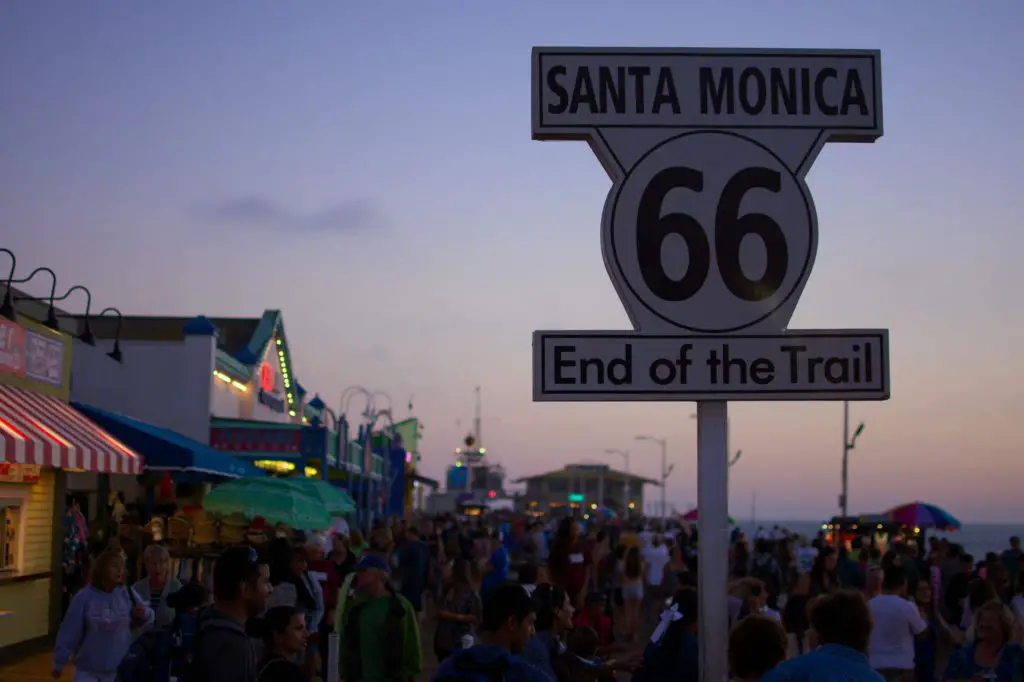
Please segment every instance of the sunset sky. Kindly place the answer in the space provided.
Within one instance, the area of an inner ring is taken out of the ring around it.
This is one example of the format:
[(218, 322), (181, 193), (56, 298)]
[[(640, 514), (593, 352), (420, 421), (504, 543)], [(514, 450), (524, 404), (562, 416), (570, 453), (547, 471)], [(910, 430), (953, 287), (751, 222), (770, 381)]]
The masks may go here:
[[(342, 388), (356, 383), (388, 392), (401, 416), (410, 398), (425, 427), (423, 472), (439, 478), (472, 421), (474, 385), (484, 387), (484, 445), (516, 477), (580, 461), (622, 462), (602, 453), (607, 448), (631, 448), (633, 472), (657, 476), (658, 448), (633, 440), (641, 432), (667, 438), (674, 471), (668, 497), (680, 509), (696, 502), (696, 431), (692, 404), (531, 403), (531, 333), (536, 329), (626, 329), (629, 325), (600, 258), (599, 223), (610, 181), (586, 144), (530, 140), (530, 50), (533, 45), (853, 48), (882, 49), (885, 135), (873, 145), (830, 145), (808, 175), (820, 218), (817, 263), (791, 324), (792, 328), (890, 328), (892, 400), (852, 405), (852, 420), (868, 424), (851, 459), (851, 510), (869, 513), (918, 498), (940, 504), (965, 521), (1020, 521), (1024, 511), (1024, 304), (1020, 303), (1024, 204), (1024, 136), (1021, 132), (1024, 4), (1015, 0), (824, 3), (819, 1), (745, 2), (481, 0), (68, 2), (22, 0), (0, 8), (0, 244), (17, 252), (21, 274), (43, 264), (57, 271), (60, 290), (78, 282), (92, 289), (94, 308), (114, 305), (126, 314), (259, 316), (266, 307), (283, 310), (298, 380), (336, 408)], [(842, 439), (840, 403), (748, 403), (731, 406), (732, 442), (745, 453), (731, 475), (731, 512), (745, 517), (756, 490), (758, 517), (821, 518), (836, 513)], [(49, 291), (41, 277), (28, 290)]]

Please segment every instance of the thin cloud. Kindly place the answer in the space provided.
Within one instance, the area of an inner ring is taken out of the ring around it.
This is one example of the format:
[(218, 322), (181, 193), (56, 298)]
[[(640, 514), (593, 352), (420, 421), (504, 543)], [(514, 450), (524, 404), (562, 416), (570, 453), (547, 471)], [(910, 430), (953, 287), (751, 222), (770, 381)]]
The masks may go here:
[(301, 232), (358, 232), (379, 230), (387, 227), (382, 213), (374, 203), (366, 199), (348, 201), (311, 213), (300, 213), (289, 209), (269, 198), (254, 196), (225, 199), (200, 206), (197, 210), (198, 216), (206, 222), (226, 227)]

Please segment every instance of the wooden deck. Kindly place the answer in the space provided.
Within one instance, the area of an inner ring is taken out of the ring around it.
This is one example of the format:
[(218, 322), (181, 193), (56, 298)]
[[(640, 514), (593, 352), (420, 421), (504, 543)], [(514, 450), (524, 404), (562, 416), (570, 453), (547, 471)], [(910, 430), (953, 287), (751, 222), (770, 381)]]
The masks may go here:
[[(45, 653), (36, 655), (18, 662), (12, 665), (0, 668), (0, 681), (5, 682), (42, 682), (47, 681), (52, 682), (53, 678), (51, 674), (52, 666), (52, 653)], [(68, 666), (63, 671), (61, 680), (69, 682), (73, 679), (73, 666)]]

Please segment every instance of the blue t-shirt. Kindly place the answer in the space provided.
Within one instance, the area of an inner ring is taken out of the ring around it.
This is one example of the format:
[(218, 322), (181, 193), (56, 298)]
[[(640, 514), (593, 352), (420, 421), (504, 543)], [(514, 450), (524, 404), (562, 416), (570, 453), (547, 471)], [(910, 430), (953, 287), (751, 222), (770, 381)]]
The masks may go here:
[(994, 673), (996, 682), (1020, 682), (1024, 677), (1024, 650), (1020, 645), (1013, 643), (1006, 644), (1002, 650), (997, 664), (993, 670), (989, 670), (977, 664), (974, 659), (974, 643), (962, 647), (952, 653), (947, 664), (944, 679), (972, 679), (979, 676), (983, 673)]
[(509, 565), (509, 556), (507, 550), (503, 547), (499, 547), (492, 554), (489, 560), (491, 569), (485, 576), (482, 582), (482, 592), (486, 592), (495, 588), (502, 584), (508, 579)]
[(507, 665), (502, 676), (505, 682), (557, 682), (547, 673), (540, 670), (529, 662), (523, 657), (509, 654), (505, 649), (489, 644), (476, 644), (470, 648), (447, 658), (439, 665), (433, 679), (440, 679), (448, 677), (457, 677), (459, 672), (479, 666), (487, 666), (502, 658), (506, 659)]
[(866, 655), (848, 647), (832, 644), (826, 644), (811, 652), (783, 662), (763, 675), (760, 682), (884, 682), (883, 676), (871, 668)]

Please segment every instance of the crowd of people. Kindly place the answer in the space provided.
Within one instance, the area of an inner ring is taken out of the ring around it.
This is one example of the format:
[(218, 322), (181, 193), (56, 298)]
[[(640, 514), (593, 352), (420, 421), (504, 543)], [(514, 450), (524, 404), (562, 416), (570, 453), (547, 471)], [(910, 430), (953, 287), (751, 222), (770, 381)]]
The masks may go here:
[[(347, 529), (277, 538), (266, 547), (235, 546), (222, 549), (208, 582), (176, 580), (167, 548), (157, 542), (142, 550), (143, 577), (128, 585), (124, 551), (113, 545), (88, 561), (87, 584), (71, 599), (54, 648), (54, 677), (72, 660), (78, 682), (309, 682), (326, 678), (333, 664), (346, 682), (408, 682), (424, 678), (433, 666), (433, 681), (494, 680), (545, 682), (602, 682), (631, 675), (636, 682), (699, 680), (698, 534), (686, 523), (583, 521), (572, 517), (540, 522), (510, 515), (467, 519), (448, 515), (376, 525), (362, 532)], [(924, 549), (911, 541), (882, 549), (860, 539), (840, 548), (775, 529), (750, 541), (734, 531), (730, 552), (729, 657), (732, 679), (743, 682), (849, 681), (950, 682), (984, 680), (1024, 681), (1024, 554), (1016, 537), (1005, 552), (976, 561), (953, 543), (933, 539)]]

